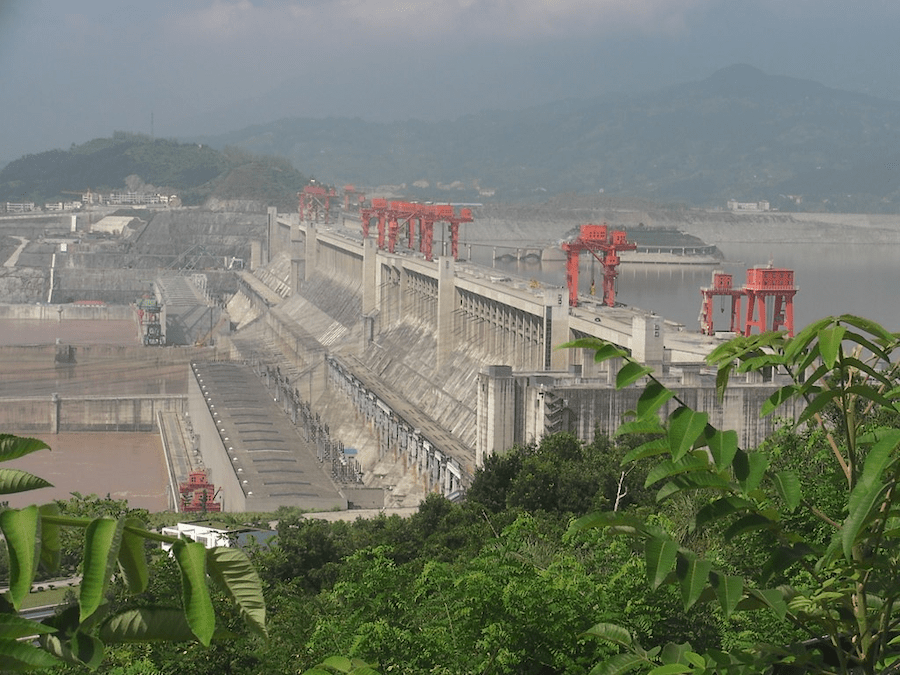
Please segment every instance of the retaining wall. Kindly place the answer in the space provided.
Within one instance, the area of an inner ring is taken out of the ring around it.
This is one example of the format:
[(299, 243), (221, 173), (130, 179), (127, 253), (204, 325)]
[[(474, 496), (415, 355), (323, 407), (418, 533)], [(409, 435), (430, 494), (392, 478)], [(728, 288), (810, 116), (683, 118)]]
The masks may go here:
[(0, 429), (14, 431), (18, 433), (41, 432), (95, 432), (108, 431), (131, 432), (152, 432), (158, 430), (157, 417), (158, 412), (174, 412), (180, 414), (187, 410), (187, 397), (162, 395), (125, 397), (60, 396), (55, 394), (48, 397), (0, 398)]

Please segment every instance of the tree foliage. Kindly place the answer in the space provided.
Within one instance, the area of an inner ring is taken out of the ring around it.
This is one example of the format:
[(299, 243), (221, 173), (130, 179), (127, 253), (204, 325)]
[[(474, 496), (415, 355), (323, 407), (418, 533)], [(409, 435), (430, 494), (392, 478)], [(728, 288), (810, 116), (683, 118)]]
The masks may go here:
[[(59, 504), (0, 510), (0, 525), (9, 558), (9, 588), (0, 600), (0, 653), (4, 670), (29, 670), (69, 662), (95, 668), (101, 664), (107, 644), (139, 642), (195, 640), (208, 646), (216, 633), (216, 622), (208, 582), (209, 577), (224, 591), (249, 628), (263, 636), (266, 632), (266, 617), (261, 584), (256, 571), (242, 552), (228, 548), (205, 549), (202, 544), (189, 542), (147, 531), (141, 522), (127, 513), (117, 516), (73, 516), (61, 514)], [(83, 558), (77, 603), (41, 623), (21, 616), (23, 601), (30, 591), (39, 566), (58, 571), (63, 550), (61, 532), (74, 529), (83, 532)], [(181, 606), (144, 606), (110, 614), (108, 598), (113, 577), (120, 577), (130, 594), (139, 594), (148, 587), (149, 575), (146, 546), (150, 542), (170, 542), (181, 576)], [(0, 495), (48, 486), (45, 480), (18, 469), (1, 469), (0, 474)], [(0, 436), (0, 461), (11, 460), (48, 447), (41, 441), (4, 434)], [(38, 635), (38, 647), (20, 638)]]
[[(713, 602), (728, 620), (745, 612), (765, 612), (798, 630), (801, 637), (785, 644), (756, 634), (756, 641), (734, 644), (730, 650), (695, 650), (686, 643), (644, 649), (629, 629), (601, 622), (587, 633), (622, 648), (620, 653), (597, 668), (597, 673), (621, 673), (636, 669), (657, 673), (760, 673), (790, 666), (809, 673), (893, 673), (898, 666), (898, 619), (895, 612), (900, 596), (900, 534), (896, 493), (900, 476), (900, 430), (891, 424), (900, 408), (895, 354), (900, 337), (865, 319), (847, 315), (817, 321), (792, 338), (778, 332), (734, 339), (718, 347), (707, 359), (717, 370), (717, 390), (722, 396), (733, 373), (773, 368), (785, 375), (785, 382), (767, 400), (761, 414), (774, 414), (785, 401), (801, 397), (806, 407), (792, 426), (804, 440), (787, 453), (774, 442), (753, 450), (739, 447), (735, 432), (713, 428), (705, 413), (690, 409), (649, 372), (617, 348), (592, 340), (578, 340), (568, 346), (595, 348), (595, 359), (626, 358), (617, 385), (625, 386), (645, 375), (649, 380), (631, 418), (619, 432), (649, 434), (649, 439), (626, 456), (625, 464), (650, 457), (655, 461), (646, 478), (660, 503), (680, 498), (691, 505), (690, 527), (693, 532), (715, 532), (727, 546), (751, 548), (760, 565), (739, 572), (715, 555), (695, 551), (660, 524), (623, 513), (599, 512), (574, 521), (572, 534), (595, 526), (632, 539), (644, 555), (647, 582), (654, 588), (669, 584), (679, 589), (684, 607)], [(660, 410), (668, 399), (676, 400), (677, 408), (663, 421)]]

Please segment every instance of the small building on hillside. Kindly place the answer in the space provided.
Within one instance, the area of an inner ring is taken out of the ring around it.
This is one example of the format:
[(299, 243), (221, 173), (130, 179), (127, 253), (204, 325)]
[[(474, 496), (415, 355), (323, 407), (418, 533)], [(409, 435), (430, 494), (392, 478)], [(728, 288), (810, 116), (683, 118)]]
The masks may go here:
[[(249, 546), (256, 546), (267, 547), (271, 539), (277, 535), (276, 531), (239, 526), (232, 526), (212, 521), (201, 521), (190, 523), (178, 523), (174, 526), (162, 528), (162, 534), (202, 543), (206, 548), (225, 547), (234, 547), (243, 549)], [(166, 552), (171, 550), (172, 544), (163, 543), (162, 547)]]

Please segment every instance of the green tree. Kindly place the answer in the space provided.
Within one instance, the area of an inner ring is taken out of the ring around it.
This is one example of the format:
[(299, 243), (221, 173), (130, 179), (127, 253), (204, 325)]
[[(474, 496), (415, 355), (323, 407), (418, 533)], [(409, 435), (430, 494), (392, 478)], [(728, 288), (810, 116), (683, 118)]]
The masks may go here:
[[(659, 522), (648, 522), (629, 514), (601, 512), (577, 520), (570, 529), (573, 534), (597, 526), (632, 538), (643, 552), (647, 579), (653, 589), (670, 584), (679, 589), (685, 608), (706, 602), (716, 602), (727, 621), (746, 612), (769, 612), (774, 633), (732, 643), (728, 651), (672, 643), (645, 649), (627, 628), (599, 622), (588, 633), (623, 650), (594, 671), (600, 673), (621, 673), (636, 669), (656, 673), (745, 673), (784, 672), (869, 674), (900, 672), (897, 606), (900, 596), (900, 535), (897, 494), (900, 477), (900, 430), (894, 425), (900, 399), (895, 356), (900, 337), (863, 318), (845, 315), (821, 319), (792, 338), (778, 332), (734, 339), (717, 348), (707, 360), (717, 368), (717, 389), (723, 394), (732, 373), (775, 369), (787, 379), (763, 405), (762, 415), (773, 414), (785, 401), (800, 398), (806, 406), (793, 425), (804, 441), (789, 447), (769, 442), (754, 450), (739, 449), (735, 432), (713, 428), (706, 414), (689, 408), (645, 368), (616, 347), (593, 340), (578, 340), (568, 346), (595, 348), (595, 359), (626, 358), (616, 380), (619, 389), (648, 378), (632, 419), (621, 426), (619, 434), (641, 433), (649, 439), (626, 456), (625, 464), (650, 457), (656, 462), (647, 475), (647, 486), (656, 486), (658, 502), (682, 498), (691, 506), (690, 529), (720, 534), (726, 546), (744, 546), (761, 563), (753, 569), (736, 569), (714, 556), (694, 551)], [(667, 404), (675, 409), (661, 421), (661, 413)], [(786, 642), (780, 638), (792, 632), (800, 638)]]
[[(216, 619), (207, 579), (211, 577), (227, 596), (249, 628), (264, 636), (266, 629), (265, 608), (260, 580), (245, 554), (232, 548), (205, 549), (202, 544), (188, 542), (147, 531), (139, 521), (126, 513), (120, 516), (76, 517), (61, 514), (58, 503), (17, 509), (0, 509), (0, 525), (9, 558), (8, 589), (0, 600), (0, 654), (4, 670), (24, 670), (45, 668), (65, 662), (96, 668), (103, 661), (105, 644), (164, 640), (172, 642), (194, 640), (208, 646), (216, 633)], [(84, 532), (82, 575), (76, 603), (42, 623), (20, 616), (23, 601), (31, 589), (39, 564), (50, 570), (58, 570), (62, 551), (61, 531), (72, 528)], [(147, 589), (150, 579), (145, 546), (149, 541), (173, 543), (172, 551), (182, 585), (181, 607), (142, 606), (116, 613), (109, 613), (108, 596), (113, 575), (120, 575), (129, 592), (136, 595)], [(19, 469), (0, 468), (0, 495), (47, 487), (47, 481)], [(2, 434), (0, 438), (0, 461), (8, 461), (49, 447), (41, 441)], [(38, 647), (19, 638), (38, 635)]]

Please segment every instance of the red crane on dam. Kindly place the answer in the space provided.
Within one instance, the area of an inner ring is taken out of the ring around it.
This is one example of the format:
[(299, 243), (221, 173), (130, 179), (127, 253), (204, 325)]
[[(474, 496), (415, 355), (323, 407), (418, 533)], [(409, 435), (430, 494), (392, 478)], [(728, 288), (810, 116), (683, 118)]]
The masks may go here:
[[(762, 332), (770, 330), (776, 331), (784, 329), (791, 337), (794, 333), (793, 310), (793, 297), (799, 289), (794, 285), (794, 270), (775, 268), (770, 266), (759, 266), (747, 270), (747, 280), (744, 286), (738, 289), (732, 287), (732, 275), (721, 272), (713, 272), (712, 287), (701, 288), (702, 301), (700, 319), (702, 334), (713, 335), (714, 297), (719, 296), (731, 296), (731, 322), (730, 331), (748, 336), (752, 333), (754, 328)], [(771, 328), (768, 325), (767, 301), (769, 297), (773, 297), (772, 320)], [(749, 300), (746, 312), (741, 323), (741, 306), (744, 296)]]
[(399, 241), (401, 228), (404, 223), (407, 229), (408, 248), (415, 250), (416, 232), (418, 231), (418, 250), (429, 261), (433, 260), (434, 223), (446, 222), (449, 226), (451, 253), (454, 259), (458, 259), (459, 243), (459, 224), (474, 221), (471, 209), (463, 208), (457, 213), (452, 205), (436, 205), (399, 201), (390, 201), (380, 198), (372, 198), (370, 206), (360, 209), (363, 237), (368, 239), (371, 218), (377, 218), (378, 237), (377, 242), (378, 248), (393, 253)]
[(578, 283), (580, 255), (582, 251), (589, 251), (603, 266), (603, 303), (611, 307), (615, 306), (616, 280), (621, 260), (617, 253), (621, 251), (632, 251), (637, 249), (637, 243), (628, 242), (626, 232), (618, 230), (609, 231), (607, 224), (583, 224), (580, 228), (580, 234), (573, 241), (561, 243), (561, 249), (567, 253), (567, 284), (569, 292), (569, 307), (578, 307)]
[(300, 221), (309, 220), (316, 222), (321, 221), (328, 225), (329, 222), (329, 215), (331, 203), (331, 198), (336, 197), (336, 193), (334, 188), (326, 188), (322, 186), (310, 184), (304, 187), (298, 194), (298, 208)]

